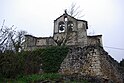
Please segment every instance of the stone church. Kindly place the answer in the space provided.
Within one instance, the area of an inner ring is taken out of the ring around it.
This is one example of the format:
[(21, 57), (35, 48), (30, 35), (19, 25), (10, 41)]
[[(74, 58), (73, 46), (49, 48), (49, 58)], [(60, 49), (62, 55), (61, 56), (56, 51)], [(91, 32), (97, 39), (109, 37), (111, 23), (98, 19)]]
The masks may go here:
[(80, 46), (82, 47), (92, 44), (92, 45), (99, 44), (102, 46), (102, 35), (98, 35), (90, 36), (87, 35), (88, 23), (87, 21), (83, 20), (77, 19), (67, 14), (65, 10), (65, 13), (56, 19), (54, 21), (54, 28), (53, 37), (37, 37), (30, 35), (25, 35), (26, 39), (25, 48), (25, 50), (32, 50), (38, 48), (49, 46), (61, 45), (63, 44), (71, 46), (74, 45)]
[[(32, 50), (39, 48), (43, 48), (48, 46), (65, 45), (69, 46), (69, 51), (66, 57), (63, 62), (62, 62), (60, 67), (59, 72), (60, 73), (67, 76), (69, 75), (72, 76), (76, 76), (73, 78), (81, 79), (79, 78), (88, 79), (90, 77), (95, 77), (101, 79), (105, 79), (101, 82), (97, 82), (100, 83), (123, 83), (123, 79), (122, 75), (119, 70), (119, 66), (116, 60), (113, 59), (104, 49), (102, 43), (102, 35), (98, 35), (88, 36), (87, 33), (88, 25), (87, 21), (83, 20), (77, 19), (67, 14), (66, 10), (65, 13), (54, 20), (54, 29), (53, 36), (51, 37), (37, 37), (30, 35), (25, 35), (26, 40), (25, 45), (25, 50), (31, 51)], [(86, 77), (86, 76), (90, 76), (87, 78)], [(84, 78), (82, 77), (85, 76)]]

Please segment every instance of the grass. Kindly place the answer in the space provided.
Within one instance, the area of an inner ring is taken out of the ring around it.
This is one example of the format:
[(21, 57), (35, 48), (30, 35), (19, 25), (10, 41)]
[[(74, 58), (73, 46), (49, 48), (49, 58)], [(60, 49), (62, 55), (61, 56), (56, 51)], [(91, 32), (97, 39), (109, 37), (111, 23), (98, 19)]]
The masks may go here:
[(72, 83), (90, 83), (86, 80), (76, 81), (77, 80), (69, 82)]
[[(18, 76), (18, 77), (14, 79), (10, 79), (0, 78), (0, 83), (35, 83), (39, 81), (47, 81), (48, 80), (53, 82), (51, 83), (55, 83), (55, 81), (61, 79), (62, 77), (63, 76), (57, 73), (46, 73), (44, 74), (35, 74), (24, 76)], [(61, 83), (87, 83), (89, 82), (85, 80), (77, 81), (75, 80), (71, 81), (63, 80), (63, 82)]]
[(53, 80), (61, 78), (61, 75), (57, 73), (47, 73), (43, 74), (36, 74), (25, 76), (20, 76), (15, 79), (4, 79), (6, 78), (0, 79), (0, 83), (4, 83), (2, 82), (9, 83), (33, 83), (40, 80)]

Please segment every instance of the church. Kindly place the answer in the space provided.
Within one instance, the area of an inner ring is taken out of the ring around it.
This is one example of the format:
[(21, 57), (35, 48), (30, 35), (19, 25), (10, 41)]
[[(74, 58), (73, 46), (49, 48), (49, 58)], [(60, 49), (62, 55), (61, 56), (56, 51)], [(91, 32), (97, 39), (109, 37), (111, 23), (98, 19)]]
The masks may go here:
[(63, 15), (60, 16), (54, 20), (54, 24), (53, 37), (36, 37), (32, 35), (25, 35), (25, 50), (33, 50), (38, 48), (42, 48), (48, 46), (54, 46), (59, 45), (59, 46), (63, 45), (74, 46), (80, 46), (82, 47), (90, 45), (98, 45), (102, 46), (102, 35), (98, 35), (88, 36), (87, 33), (88, 26), (88, 22), (84, 20), (77, 19), (72, 16), (68, 15), (66, 11), (65, 11)]
[(60, 66), (59, 73), (64, 75), (75, 76), (75, 78), (82, 78), (83, 76), (86, 77), (86, 76), (93, 77), (100, 79), (105, 79), (103, 80), (108, 82), (101, 82), (104, 83), (123, 83), (123, 80), (122, 75), (119, 70), (119, 66), (117, 62), (104, 50), (102, 42), (102, 35), (98, 35), (88, 36), (87, 33), (88, 26), (88, 22), (84, 20), (77, 19), (72, 16), (68, 15), (66, 11), (65, 11), (63, 15), (60, 16), (54, 20), (54, 25), (53, 36), (51, 37), (36, 37), (32, 35), (25, 35), (25, 41), (24, 50), (27, 51), (31, 51), (40, 48), (44, 48), (50, 46), (61, 46), (65, 45), (69, 47), (69, 51), (66, 57), (63, 61)]

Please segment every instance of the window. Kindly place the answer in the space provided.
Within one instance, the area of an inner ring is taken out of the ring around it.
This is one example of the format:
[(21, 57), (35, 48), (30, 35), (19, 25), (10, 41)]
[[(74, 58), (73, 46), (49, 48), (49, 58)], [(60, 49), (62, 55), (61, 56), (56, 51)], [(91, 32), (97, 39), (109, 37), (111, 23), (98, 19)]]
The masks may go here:
[(68, 21), (67, 23), (68, 29), (68, 31), (73, 31), (73, 29), (74, 25), (72, 21)]
[(67, 16), (64, 16), (64, 21), (68, 21)]
[(59, 32), (65, 32), (65, 25), (63, 21), (59, 22), (58, 29), (59, 27)]

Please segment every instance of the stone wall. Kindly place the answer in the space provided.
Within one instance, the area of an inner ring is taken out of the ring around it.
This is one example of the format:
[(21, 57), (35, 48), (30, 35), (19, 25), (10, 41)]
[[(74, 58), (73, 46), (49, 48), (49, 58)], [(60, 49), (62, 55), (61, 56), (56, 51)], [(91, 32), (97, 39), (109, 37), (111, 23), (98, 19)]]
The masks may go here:
[(71, 47), (70, 48), (69, 52), (67, 56), (62, 63), (60, 68), (59, 73), (63, 74), (64, 75), (71, 75), (75, 74), (84, 76), (88, 76), (100, 78), (111, 81), (111, 82), (118, 83), (123, 83), (122, 76), (119, 71), (118, 69), (119, 67), (118, 63), (109, 55), (108, 54), (102, 47), (96, 46), (89, 46), (81, 48), (82, 47), (73, 46)]
[(77, 26), (78, 24), (77, 29), (78, 27), (77, 32), (77, 37), (78, 45), (81, 46), (86, 46), (87, 44), (87, 29), (86, 25), (87, 27), (87, 22), (79, 21), (77, 21)]
[(56, 44), (53, 39), (53, 37), (37, 37), (30, 35), (25, 35), (25, 39), (24, 48), (25, 52), (27, 50), (34, 50), (38, 48), (43, 48), (49, 46), (55, 46)]
[(90, 45), (98, 45), (103, 46), (102, 41), (102, 35), (94, 35), (92, 36), (87, 36), (87, 40), (88, 44), (87, 42), (88, 47)]

